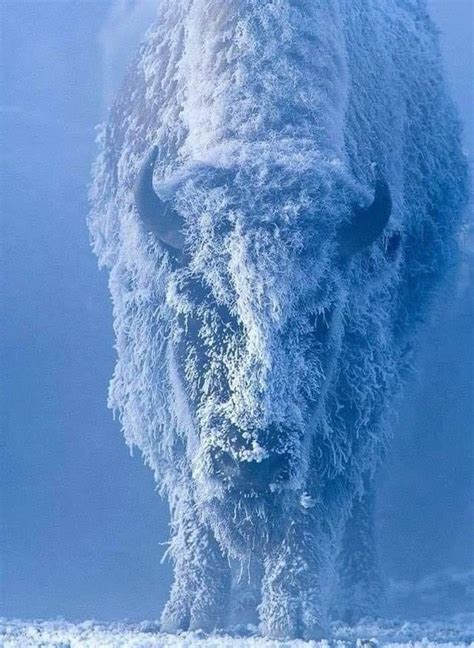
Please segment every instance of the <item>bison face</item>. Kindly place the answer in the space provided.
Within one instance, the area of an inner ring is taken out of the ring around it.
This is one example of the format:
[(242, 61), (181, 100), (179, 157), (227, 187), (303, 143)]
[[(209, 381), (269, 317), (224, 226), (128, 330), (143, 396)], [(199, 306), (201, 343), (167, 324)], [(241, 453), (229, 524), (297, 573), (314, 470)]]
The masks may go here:
[(165, 202), (155, 193), (152, 183), (157, 150), (152, 149), (138, 176), (135, 193), (136, 206), (144, 226), (164, 244), (173, 258), (166, 299), (173, 315), (169, 348), (173, 394), (179, 431), (183, 436), (198, 498), (203, 502), (246, 499), (260, 502), (304, 489), (314, 433), (322, 422), (322, 405), (340, 352), (343, 329), (342, 314), (347, 291), (346, 270), (349, 258), (378, 239), (388, 220), (391, 206), (390, 193), (381, 175), (377, 176), (374, 201), (368, 208), (354, 207), (355, 191), (337, 165), (318, 178), (310, 168), (299, 173), (273, 165), (269, 173), (248, 165), (231, 172), (202, 167), (180, 184), (172, 201)]
[(188, 453), (196, 483), (208, 489), (208, 495), (226, 497), (230, 495), (274, 493), (290, 487), (299, 488), (307, 458), (309, 421), (318, 403), (330, 365), (331, 357), (337, 346), (337, 318), (330, 307), (308, 315), (306, 323), (290, 318), (280, 321), (271, 318), (257, 327), (255, 319), (259, 313), (244, 311), (236, 294), (234, 308), (230, 304), (220, 303), (204, 279), (187, 270), (180, 270), (170, 279), (169, 298), (175, 309), (175, 322), (170, 348), (172, 358), (173, 380), (180, 403), (186, 402), (194, 433), (188, 434)]

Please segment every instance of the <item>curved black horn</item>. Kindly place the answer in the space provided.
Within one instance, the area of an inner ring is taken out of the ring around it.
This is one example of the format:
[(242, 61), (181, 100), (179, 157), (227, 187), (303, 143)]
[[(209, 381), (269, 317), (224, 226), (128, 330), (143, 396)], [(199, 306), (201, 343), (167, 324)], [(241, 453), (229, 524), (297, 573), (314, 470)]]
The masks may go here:
[(154, 167), (158, 154), (158, 147), (154, 145), (146, 156), (137, 176), (134, 192), (135, 204), (140, 217), (147, 230), (155, 234), (165, 244), (178, 251), (183, 250), (184, 240), (182, 232), (183, 220), (170, 204), (160, 199), (153, 188), (153, 175)]
[(374, 243), (382, 234), (389, 221), (392, 209), (392, 202), (390, 189), (386, 181), (377, 166), (375, 166), (376, 179), (375, 184), (374, 199), (370, 206), (365, 208), (359, 207), (355, 207), (353, 217), (349, 223), (344, 224), (341, 233), (340, 243), (342, 252), (345, 257), (349, 257)]

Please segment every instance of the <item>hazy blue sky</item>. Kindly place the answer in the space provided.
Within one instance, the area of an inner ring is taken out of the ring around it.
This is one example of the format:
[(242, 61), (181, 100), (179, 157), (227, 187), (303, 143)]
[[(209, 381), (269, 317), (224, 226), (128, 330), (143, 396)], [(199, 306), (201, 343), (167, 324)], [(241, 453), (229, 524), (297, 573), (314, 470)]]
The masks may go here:
[(106, 406), (107, 386), (114, 364), (112, 321), (106, 274), (99, 272), (89, 248), (86, 224), (88, 171), (94, 154), (94, 125), (103, 118), (103, 70), (98, 35), (108, 10), (107, 2), (2, 2), (2, 90), (3, 255), (2, 324), (4, 412), (5, 430), (2, 463), (3, 528), (1, 553), (2, 561), (3, 614), (20, 616), (129, 617), (154, 616), (161, 601), (167, 570), (158, 567), (162, 549), (158, 543), (166, 538), (167, 531), (150, 473), (143, 468), (139, 456), (131, 460), (118, 428)]
[[(24, 617), (113, 618), (155, 618), (169, 584), (169, 568), (159, 564), (168, 532), (166, 510), (154, 491), (153, 479), (138, 457), (130, 458), (118, 426), (106, 408), (107, 385), (114, 365), (112, 319), (105, 273), (99, 273), (89, 247), (86, 225), (88, 172), (94, 155), (94, 125), (103, 119), (129, 52), (152, 17), (152, 1), (1, 0), (2, 241), (1, 275), (2, 391), (2, 530), (0, 550), (2, 566), (2, 615)], [(468, 561), (469, 438), (468, 419), (473, 414), (470, 399), (473, 388), (472, 354), (467, 360), (473, 321), (471, 289), (456, 306), (450, 304), (425, 346), (420, 383), (405, 402), (392, 458), (382, 480), (380, 530), (384, 560), (391, 576), (418, 578), (434, 569), (465, 566)], [(474, 103), (472, 84), (472, 0), (435, 0), (431, 3), (445, 33), (444, 46), (454, 92), (468, 125), (466, 145), (472, 152), (474, 140), (470, 108)], [(427, 454), (427, 439), (435, 440)]]

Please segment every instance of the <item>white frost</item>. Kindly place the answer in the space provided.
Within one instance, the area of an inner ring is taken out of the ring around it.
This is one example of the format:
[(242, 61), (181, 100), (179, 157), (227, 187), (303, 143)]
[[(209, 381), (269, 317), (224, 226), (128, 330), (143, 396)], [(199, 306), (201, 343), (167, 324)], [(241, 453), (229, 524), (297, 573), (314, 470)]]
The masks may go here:
[(339, 624), (333, 624), (333, 639), (316, 642), (299, 640), (287, 641), (265, 639), (257, 636), (235, 637), (217, 633), (209, 636), (199, 633), (184, 633), (177, 635), (159, 634), (157, 622), (145, 622), (134, 624), (124, 622), (104, 623), (91, 621), (75, 624), (63, 620), (45, 621), (27, 621), (0, 619), (0, 645), (4, 648), (74, 648), (78, 647), (99, 648), (322, 648), (348, 648), (354, 646), (358, 648), (373, 648), (381, 646), (396, 648), (403, 646), (414, 648), (430, 648), (434, 646), (449, 648), (474, 645), (474, 615), (465, 615), (452, 617), (443, 621), (405, 622), (399, 620), (389, 621), (366, 621), (353, 628)]

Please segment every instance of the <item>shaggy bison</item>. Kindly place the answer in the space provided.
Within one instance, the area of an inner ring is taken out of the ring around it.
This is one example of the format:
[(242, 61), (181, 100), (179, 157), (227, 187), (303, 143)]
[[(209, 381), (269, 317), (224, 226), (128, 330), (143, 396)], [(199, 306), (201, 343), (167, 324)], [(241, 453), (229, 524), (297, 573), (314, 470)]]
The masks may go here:
[(101, 150), (94, 169), (90, 226), (95, 253), (110, 272), (118, 361), (110, 389), (110, 406), (118, 411), (128, 445), (138, 446), (170, 504), (175, 581), (161, 619), (163, 630), (210, 629), (259, 616), (262, 634), (277, 637), (321, 637), (331, 608), (349, 620), (372, 611), (382, 592), (373, 543), (373, 477), (387, 446), (391, 408), (410, 360), (414, 337), (438, 285), (456, 260), (456, 245), (466, 193), (466, 172), (457, 120), (442, 78), (436, 32), (420, 0), (164, 0), (100, 134)]

